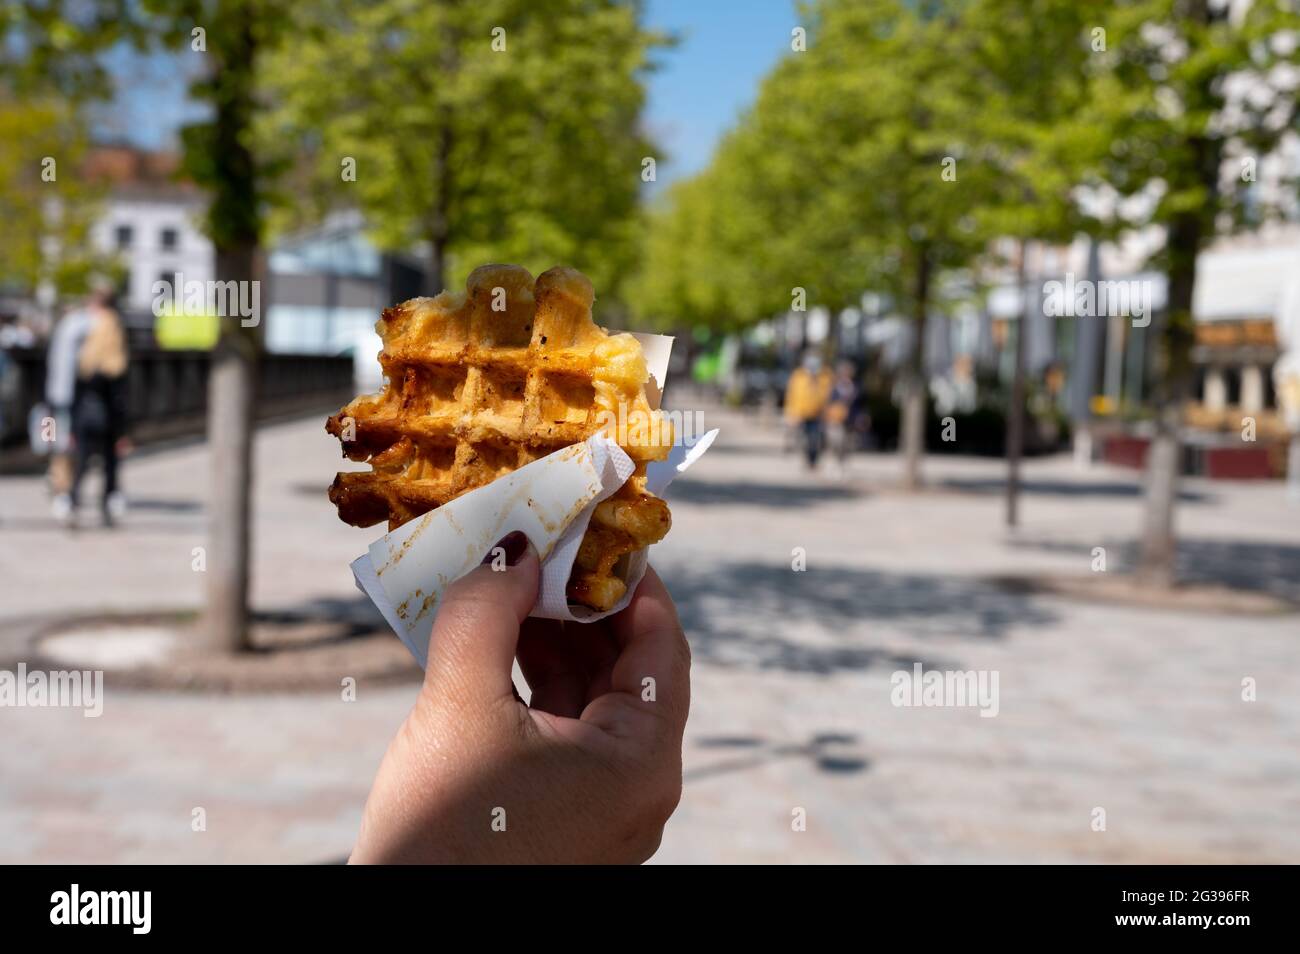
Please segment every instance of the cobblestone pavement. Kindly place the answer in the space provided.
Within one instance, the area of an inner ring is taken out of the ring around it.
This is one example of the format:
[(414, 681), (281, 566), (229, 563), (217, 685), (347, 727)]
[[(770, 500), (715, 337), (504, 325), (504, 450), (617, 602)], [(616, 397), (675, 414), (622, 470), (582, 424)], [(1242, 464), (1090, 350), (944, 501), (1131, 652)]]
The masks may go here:
[[(699, 467), (673, 487), (674, 530), (653, 556), (680, 606), (695, 651), (693, 709), (686, 739), (686, 790), (657, 862), (1195, 862), (1300, 862), (1300, 618), (1161, 611), (1011, 592), (987, 581), (1000, 573), (1090, 573), (1093, 547), (1106, 547), (1109, 573), (1124, 569), (1141, 515), (1135, 474), (1102, 467), (1080, 472), (1065, 458), (1029, 462), (1021, 530), (1010, 534), (1001, 526), (1001, 464), (990, 460), (934, 458), (926, 466), (930, 490), (911, 496), (893, 489), (897, 462), (889, 456), (859, 456), (846, 479), (805, 475), (773, 430), (733, 413), (709, 411), (724, 437)], [(311, 862), (343, 859), (349, 848), (373, 770), (415, 687), (361, 687), (355, 703), (329, 695), (227, 696), (115, 691), (110, 684), (103, 717), (89, 720), (73, 709), (0, 709), (0, 862)], [(196, 607), (203, 596), (191, 549), (203, 545), (206, 462), (201, 444), (139, 455), (124, 474), (135, 507), (120, 530), (56, 530), (37, 478), (0, 478), (0, 668), (21, 658), (34, 625), (64, 613)], [(347, 567), (374, 534), (340, 525), (322, 494), (337, 462), (337, 448), (314, 419), (265, 428), (258, 436), (254, 603), (259, 609), (367, 615)], [(1280, 485), (1191, 481), (1179, 515), (1185, 574), (1300, 599), (1300, 508), (1286, 508)], [(927, 669), (996, 671), (999, 713), (986, 719), (974, 708), (894, 707), (890, 676), (919, 662)], [(1241, 700), (1246, 677), (1257, 680), (1258, 701)], [(206, 832), (191, 831), (196, 807), (206, 811)], [(1092, 830), (1097, 808), (1105, 811), (1105, 831)], [(798, 547), (806, 556), (806, 571), (792, 570)]]

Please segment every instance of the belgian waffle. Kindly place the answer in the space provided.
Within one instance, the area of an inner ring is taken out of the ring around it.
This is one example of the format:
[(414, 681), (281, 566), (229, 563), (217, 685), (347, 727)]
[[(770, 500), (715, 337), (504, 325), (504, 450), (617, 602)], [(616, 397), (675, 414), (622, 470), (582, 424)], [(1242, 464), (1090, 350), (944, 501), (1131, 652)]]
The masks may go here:
[(535, 279), (522, 266), (486, 265), (471, 272), (464, 292), (413, 299), (385, 310), (376, 327), (384, 346), (379, 358), (387, 380), (379, 393), (358, 397), (327, 421), (326, 430), (340, 439), (345, 457), (372, 464), (369, 472), (338, 473), (328, 493), (345, 523), (367, 527), (387, 519), (389, 530), (528, 463), (604, 430), (621, 445), (636, 465), (633, 475), (616, 493), (595, 508), (568, 584), (569, 600), (602, 611), (614, 606), (626, 589), (619, 575), (621, 558), (663, 538), (671, 523), (667, 504), (645, 489), (646, 462), (666, 457), (673, 441), (671, 427), (648, 404), (644, 387), (649, 377), (639, 342), (629, 334), (609, 335), (592, 321), (593, 287), (586, 277), (571, 268), (553, 268)]

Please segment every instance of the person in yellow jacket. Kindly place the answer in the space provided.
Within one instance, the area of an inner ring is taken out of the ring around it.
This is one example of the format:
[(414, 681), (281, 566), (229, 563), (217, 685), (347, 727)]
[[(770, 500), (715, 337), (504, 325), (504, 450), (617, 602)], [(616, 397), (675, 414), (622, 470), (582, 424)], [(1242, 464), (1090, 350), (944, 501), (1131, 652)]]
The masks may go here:
[(831, 393), (833, 378), (831, 371), (823, 366), (820, 356), (810, 351), (804, 355), (801, 365), (792, 374), (787, 386), (784, 405), (784, 416), (789, 425), (798, 431), (803, 444), (804, 453), (809, 469), (815, 468), (822, 449), (824, 438), (824, 416)]

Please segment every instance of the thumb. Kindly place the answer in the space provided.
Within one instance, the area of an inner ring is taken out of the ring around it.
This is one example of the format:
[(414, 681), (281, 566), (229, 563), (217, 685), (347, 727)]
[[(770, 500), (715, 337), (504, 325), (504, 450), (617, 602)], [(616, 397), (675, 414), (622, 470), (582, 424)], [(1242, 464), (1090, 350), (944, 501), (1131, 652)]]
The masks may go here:
[(464, 690), (463, 701), (484, 701), (514, 694), (511, 676), (520, 626), (535, 604), (539, 582), (539, 557), (525, 534), (516, 530), (502, 538), (486, 555), (481, 565), (445, 589), (431, 636), (426, 681), (437, 680), (441, 691), (450, 685)]

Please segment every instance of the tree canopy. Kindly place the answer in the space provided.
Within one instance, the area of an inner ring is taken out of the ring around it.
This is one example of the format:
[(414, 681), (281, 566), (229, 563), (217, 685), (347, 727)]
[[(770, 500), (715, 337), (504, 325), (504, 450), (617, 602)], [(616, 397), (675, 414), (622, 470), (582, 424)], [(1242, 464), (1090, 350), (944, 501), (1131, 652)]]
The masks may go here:
[[(295, 30), (267, 64), (266, 93), (272, 108), (259, 127), (259, 142), (298, 166), (298, 183), (310, 187), (312, 217), (336, 207), (360, 207), (384, 248), (409, 248), (420, 242), (430, 247), (430, 287), (435, 290), (457, 281), (482, 260), (512, 260), (540, 269), (563, 261), (589, 273), (603, 298), (613, 295), (638, 254), (642, 159), (656, 154), (639, 123), (651, 51), (665, 40), (640, 26), (638, 4), (611, 0), (481, 0), (432, 4), (413, 0), (327, 0), (302, 9)], [(286, 226), (302, 220), (300, 208), (278, 218)]]
[(43, 287), (60, 297), (85, 292), (91, 272), (110, 273), (114, 267), (110, 256), (97, 254), (90, 241), (90, 231), (99, 210), (99, 190), (84, 177), (82, 168), (89, 140), (79, 112), (67, 102), (47, 97), (16, 100), (0, 97), (0, 221), (6, 223), (0, 233), (0, 284), (29, 294)]

